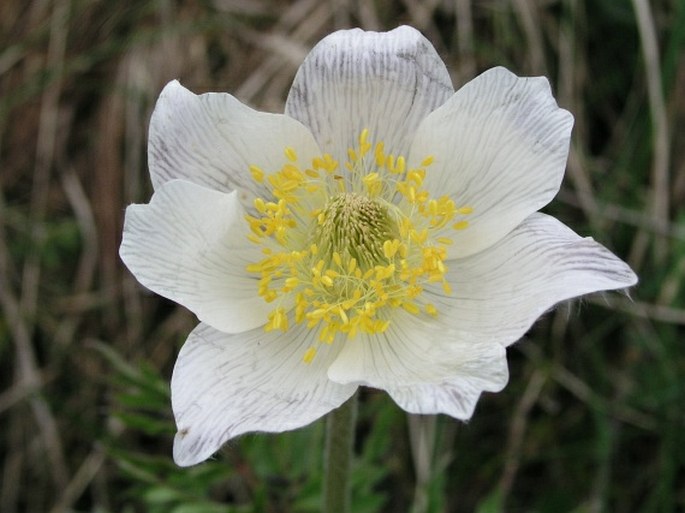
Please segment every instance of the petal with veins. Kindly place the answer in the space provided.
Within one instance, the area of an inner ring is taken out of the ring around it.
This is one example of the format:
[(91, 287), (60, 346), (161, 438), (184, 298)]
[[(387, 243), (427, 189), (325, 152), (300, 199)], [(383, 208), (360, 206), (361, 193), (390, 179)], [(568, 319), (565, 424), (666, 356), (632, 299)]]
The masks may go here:
[(330, 153), (341, 163), (347, 160), (347, 148), (356, 146), (357, 138), (363, 129), (368, 129), (375, 141), (384, 141), (386, 153), (404, 153), (416, 128), (421, 120), (453, 94), (451, 80), (443, 62), (429, 41), (414, 28), (403, 26), (387, 33), (367, 32), (358, 29), (338, 31), (321, 40), (312, 50), (299, 69), (286, 102), (286, 114), (300, 121), (311, 129), (323, 151)]
[(473, 207), (473, 213), (468, 216), (469, 229), (449, 234), (455, 242), (450, 257), (463, 257), (479, 252), (500, 239), (531, 214), (550, 202), (559, 190), (565, 169), (573, 118), (570, 113), (558, 107), (551, 93), (548, 81), (545, 77), (520, 78), (503, 68), (494, 68), (482, 74), (457, 91), (452, 98), (426, 118), (418, 128), (409, 153), (409, 163), (416, 166), (427, 154), (435, 157), (425, 180), (425, 187), (434, 195), (449, 195), (461, 206)]
[(473, 341), (467, 338), (461, 338), (459, 333), (441, 323), (430, 322), (408, 314), (398, 314), (393, 317), (393, 324), (381, 335), (363, 337), (346, 341), (340, 354), (329, 370), (328, 375), (333, 381), (341, 383), (357, 383), (386, 390), (403, 409), (413, 413), (444, 413), (460, 419), (468, 419), (471, 415), (477, 399), (483, 391), (499, 391), (504, 387), (508, 379), (505, 347), (491, 341)]
[(431, 287), (426, 298), (434, 304), (440, 313), (436, 320), (443, 328), (457, 331), (463, 340), (489, 341), (507, 346), (521, 338), (540, 315), (562, 301), (593, 292), (626, 288), (636, 284), (637, 278), (629, 267), (604, 247), (590, 238), (583, 238), (553, 217), (537, 213), (532, 215), (499, 242), (482, 252), (463, 259), (449, 261), (448, 278), (454, 293), (447, 297), (439, 287)]
[(164, 184), (155, 192), (150, 203), (145, 205), (132, 205), (127, 208), (120, 254), (123, 261), (139, 282), (151, 290), (188, 308), (202, 320), (221, 330), (234, 333), (254, 328), (265, 323), (270, 308), (257, 293), (257, 280), (247, 275), (246, 266), (260, 258), (259, 250), (248, 241), (244, 211), (237, 198), (238, 192), (226, 193), (210, 190), (189, 182), (175, 180)]
[(315, 344), (317, 333), (299, 325), (286, 334), (279, 331), (265, 332), (260, 329), (230, 336), (201, 323), (190, 335), (179, 355), (171, 381), (172, 405), (178, 429), (174, 444), (174, 459), (179, 465), (186, 466), (198, 463), (208, 458), (228, 439), (247, 432), (280, 432), (295, 429), (307, 425), (340, 405), (355, 392), (357, 385), (341, 385), (330, 381), (326, 374), (327, 368), (339, 349), (337, 345), (324, 345), (319, 347), (316, 357), (310, 364), (303, 363), (303, 356), (310, 345)]
[(249, 166), (255, 165), (267, 172), (274, 172), (287, 162), (284, 151), (287, 146), (296, 150), (301, 161), (309, 165), (312, 157), (321, 153), (309, 130), (296, 120), (284, 115), (259, 112), (248, 107), (229, 94), (223, 93), (210, 93), (197, 95), (187, 90), (176, 81), (172, 81), (163, 90), (157, 102), (150, 122), (148, 157), (152, 183), (155, 188), (170, 180), (182, 179), (220, 191), (226, 192), (237, 189), (251, 191), (253, 195), (261, 190), (250, 175)]

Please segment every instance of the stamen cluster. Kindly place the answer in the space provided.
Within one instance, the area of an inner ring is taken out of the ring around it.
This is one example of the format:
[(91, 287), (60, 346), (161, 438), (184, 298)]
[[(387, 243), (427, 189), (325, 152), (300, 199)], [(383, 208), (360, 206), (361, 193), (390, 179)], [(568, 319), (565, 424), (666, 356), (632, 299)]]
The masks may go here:
[[(245, 216), (251, 230), (249, 239), (262, 247), (263, 259), (247, 266), (247, 271), (258, 275), (258, 293), (265, 301), (276, 304), (265, 325), (265, 330), (288, 330), (290, 322), (305, 323), (308, 328), (320, 327), (319, 341), (331, 344), (339, 333), (353, 338), (359, 333), (380, 334), (390, 326), (392, 309), (401, 308), (413, 314), (438, 315), (436, 307), (420, 297), (426, 283), (441, 283), (446, 295), (452, 292), (446, 279), (448, 247), (453, 243), (448, 231), (467, 228), (467, 221), (459, 218), (471, 213), (471, 207), (459, 207), (447, 196), (432, 199), (423, 186), (426, 170), (434, 160), (431, 156), (424, 159), (418, 168), (407, 169), (405, 157), (385, 154), (383, 142), (371, 146), (366, 128), (360, 135), (358, 147), (349, 149), (345, 176), (338, 174), (339, 163), (328, 154), (315, 158), (303, 168), (294, 149), (289, 147), (284, 150), (287, 162), (280, 170), (268, 175), (258, 166), (250, 166), (251, 175), (270, 192), (271, 198), (254, 200), (255, 215)], [(311, 362), (316, 352), (312, 346), (304, 356), (304, 362)]]

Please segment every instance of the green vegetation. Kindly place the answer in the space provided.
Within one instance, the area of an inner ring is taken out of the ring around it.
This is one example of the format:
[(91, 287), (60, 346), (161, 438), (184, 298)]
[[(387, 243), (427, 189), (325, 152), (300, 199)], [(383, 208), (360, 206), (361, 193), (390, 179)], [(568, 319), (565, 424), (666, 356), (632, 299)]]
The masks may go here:
[[(366, 389), (361, 396), (352, 492), (354, 513), (426, 512), (673, 513), (685, 510), (685, 4), (680, 0), (553, 0), (449, 1), (177, 0), (107, 2), (103, 0), (3, 0), (0, 10), (0, 465), (0, 512), (303, 513), (321, 510), (323, 423), (280, 435), (248, 435), (229, 443), (213, 461), (190, 469), (178, 469), (170, 458), (174, 431), (167, 386), (177, 351), (196, 322), (190, 313), (141, 289), (116, 256), (125, 205), (148, 200), (151, 192), (145, 157), (147, 123), (157, 95), (166, 82), (177, 77), (192, 91), (224, 90), (263, 110), (280, 111), (298, 65), (315, 42), (334, 29), (355, 26), (382, 31), (406, 22), (423, 31), (445, 59), (456, 86), (491, 66), (503, 65), (520, 75), (548, 75), (560, 104), (575, 114), (576, 123), (567, 176), (557, 200), (546, 209), (582, 234), (591, 235), (630, 263), (642, 280), (629, 296), (607, 294), (561, 306), (548, 314), (509, 353), (511, 381), (502, 393), (484, 395), (471, 422), (463, 425), (445, 417), (411, 421), (385, 394)], [(429, 434), (420, 451), (417, 433)]]

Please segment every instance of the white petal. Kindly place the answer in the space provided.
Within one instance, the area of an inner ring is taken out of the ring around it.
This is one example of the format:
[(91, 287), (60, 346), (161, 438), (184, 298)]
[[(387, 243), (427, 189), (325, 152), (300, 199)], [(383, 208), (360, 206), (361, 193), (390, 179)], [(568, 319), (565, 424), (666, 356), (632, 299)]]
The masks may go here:
[(443, 413), (461, 420), (469, 420), (473, 414), (477, 402), (482, 392), (498, 392), (505, 386), (508, 380), (508, 369), (505, 355), (497, 355), (477, 368), (473, 376), (467, 376), (459, 375), (441, 384), (424, 384), (409, 386), (397, 386), (387, 388), (387, 392), (399, 406), (408, 412), (418, 414), (434, 414)]
[(456, 331), (461, 339), (477, 341), (492, 341), (507, 346), (522, 337), (539, 316), (561, 301), (597, 291), (620, 289), (632, 286), (638, 279), (629, 267), (605, 248), (590, 238), (582, 238), (553, 217), (541, 214), (533, 214), (503, 239), (483, 252), (463, 259), (450, 261), (447, 279), (453, 290), (452, 296), (445, 296), (439, 286), (425, 292), (427, 300), (433, 302), (439, 311), (438, 319), (446, 329)]
[(468, 205), (475, 210), (468, 218), (469, 229), (450, 234), (455, 241), (451, 256), (462, 257), (481, 251), (501, 238), (528, 216), (548, 203), (557, 193), (564, 174), (573, 119), (570, 113), (558, 107), (551, 93), (548, 81), (544, 77), (520, 78), (503, 68), (494, 68), (484, 73), (464, 86), (448, 101), (424, 120), (417, 132), (411, 148), (409, 162), (415, 165), (431, 154), (436, 161), (428, 168), (425, 186), (433, 195), (449, 195), (461, 206)]
[(210, 190), (189, 182), (175, 180), (164, 184), (157, 190), (148, 205), (132, 205), (127, 208), (120, 254), (122, 259), (141, 284), (159, 294), (183, 305), (192, 311), (202, 320), (223, 331), (241, 332), (264, 324), (271, 309), (257, 293), (257, 279), (248, 275), (246, 265), (262, 260), (262, 256), (257, 247), (247, 240), (247, 224), (236, 192), (226, 193)]
[(445, 413), (461, 419), (469, 418), (481, 391), (501, 391), (508, 379), (505, 350), (503, 346), (491, 341), (474, 341), (460, 337), (458, 332), (430, 319), (395, 310), (391, 318), (391, 325), (384, 333), (372, 336), (368, 335), (345, 341), (341, 353), (329, 369), (328, 376), (334, 381), (341, 383), (358, 383), (387, 390), (401, 407), (412, 413)]
[(450, 77), (442, 61), (429, 41), (413, 28), (404, 26), (386, 33), (366, 32), (359, 29), (338, 31), (326, 37), (315, 46), (298, 71), (286, 103), (286, 114), (299, 120), (311, 129), (320, 147), (342, 163), (347, 160), (347, 148), (358, 145), (357, 140), (362, 129), (368, 128), (372, 140), (384, 140), (386, 152), (406, 155), (411, 136), (422, 119), (447, 99), (453, 92)]
[(316, 333), (299, 324), (286, 333), (254, 330), (238, 335), (230, 335), (219, 332), (205, 325), (200, 325), (191, 334), (180, 352), (171, 381), (172, 405), (178, 429), (174, 444), (174, 458), (177, 464), (184, 466), (196, 464), (208, 458), (225, 442), (231, 438), (251, 431), (280, 432), (298, 428), (310, 423), (340, 405), (354, 393), (357, 385), (339, 385), (328, 380), (326, 370), (339, 348), (335, 345), (322, 345), (310, 365), (303, 362), (303, 355), (310, 344), (315, 344)]
[(232, 96), (224, 93), (211, 93), (196, 95), (186, 89), (176, 81), (172, 81), (162, 90), (151, 119), (148, 152), (149, 165), (154, 188), (171, 179), (183, 179), (221, 191), (243, 189), (255, 192), (260, 189), (250, 176), (249, 165), (257, 165), (268, 173), (278, 170), (287, 162), (284, 152), (286, 147), (293, 147), (297, 152), (301, 161), (308, 165), (320, 152), (310, 132), (300, 123), (286, 116), (259, 112), (247, 107)]

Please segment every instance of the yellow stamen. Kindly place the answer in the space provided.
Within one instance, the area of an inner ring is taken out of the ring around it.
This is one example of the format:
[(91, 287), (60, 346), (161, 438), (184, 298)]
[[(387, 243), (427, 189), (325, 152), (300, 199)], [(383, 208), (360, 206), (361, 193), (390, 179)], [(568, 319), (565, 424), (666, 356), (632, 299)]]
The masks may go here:
[[(253, 215), (245, 216), (249, 229), (248, 240), (260, 246), (263, 260), (246, 265), (247, 272), (256, 276), (256, 290), (264, 301), (275, 305), (265, 321), (264, 329), (287, 331), (292, 322), (317, 330), (320, 343), (332, 344), (340, 337), (354, 338), (358, 333), (381, 334), (391, 325), (393, 309), (401, 308), (413, 315), (435, 317), (440, 313), (435, 305), (422, 301), (425, 284), (440, 283), (445, 294), (452, 293), (447, 278), (448, 249), (454, 242), (447, 229), (462, 230), (468, 227), (468, 221), (462, 218), (474, 212), (471, 206), (458, 206), (448, 196), (432, 197), (424, 187), (434, 156), (427, 156), (417, 168), (408, 168), (404, 155), (385, 154), (383, 141), (372, 142), (368, 129), (363, 129), (358, 138), (358, 146), (348, 149), (348, 160), (343, 167), (329, 154), (313, 157), (310, 167), (300, 166), (296, 149), (286, 146), (282, 166), (269, 174), (256, 165), (248, 166), (252, 177), (268, 191), (268, 196), (255, 198)], [(318, 350), (313, 345), (303, 355), (303, 363), (312, 363)], [(293, 305), (290, 312), (285, 305)]]
[(265, 174), (263, 170), (259, 167), (255, 165), (249, 165), (249, 170), (254, 180), (259, 183), (262, 183), (264, 179)]
[(312, 362), (316, 354), (316, 348), (312, 347), (309, 347), (305, 352), (304, 356), (303, 357), (303, 361), (308, 364)]

